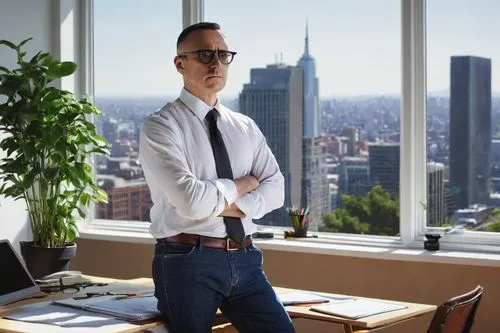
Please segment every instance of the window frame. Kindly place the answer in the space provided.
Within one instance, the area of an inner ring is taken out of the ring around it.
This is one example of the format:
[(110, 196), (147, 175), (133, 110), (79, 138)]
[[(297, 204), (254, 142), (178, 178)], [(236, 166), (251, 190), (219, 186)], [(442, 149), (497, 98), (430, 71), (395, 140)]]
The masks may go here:
[[(426, 215), (422, 203), (427, 202), (426, 101), (427, 97), (426, 82), (426, 0), (401, 0), (401, 64), (402, 68), (401, 81), (400, 147), (401, 151), (400, 172), (400, 237), (387, 237), (371, 235), (358, 235), (335, 233), (318, 233), (320, 243), (349, 244), (363, 246), (382, 246), (390, 248), (422, 249), (426, 232), (444, 232), (444, 228), (434, 228), (426, 227)], [(79, 82), (73, 87), (92, 99), (94, 86), (93, 21), (93, 0), (83, 0), (82, 2), (72, 1), (70, 6), (79, 9), (77, 17), (79, 24), (71, 26), (63, 25), (62, 18), (59, 22), (62, 36), (64, 31), (68, 35), (70, 29), (79, 29), (83, 33), (77, 34), (72, 30), (75, 41), (73, 45), (80, 45), (78, 57), (80, 65), (78, 70)], [(108, 232), (128, 233), (133, 235), (125, 239), (133, 239), (137, 242), (150, 242), (149, 222), (109, 220), (96, 219), (94, 215), (95, 208), (91, 207), (88, 220), (79, 224), (81, 234), (98, 234), (101, 230), (103, 238)], [(485, 232), (465, 232), (460, 235), (446, 235), (440, 241), (441, 249), (455, 251), (500, 252), (500, 234)], [(182, 27), (204, 20), (204, 0), (182, 0)], [(66, 46), (62, 38), (56, 38), (56, 43), (60, 43), (61, 49)]]
[[(400, 202), (400, 227), (403, 244), (409, 248), (421, 247), (425, 237), (425, 233), (437, 232), (443, 234), (445, 228), (427, 227), (425, 211), (421, 203), (427, 203), (427, 128), (426, 113), (427, 95), (426, 78), (427, 74), (426, 63), (427, 54), (426, 33), (426, 0), (401, 0), (402, 14), (402, 86), (401, 109), (401, 137)], [(444, 235), (440, 242), (440, 248), (448, 250), (491, 252), (498, 252), (500, 248), (500, 234), (492, 232), (470, 231), (466, 231), (462, 234), (452, 235)]]

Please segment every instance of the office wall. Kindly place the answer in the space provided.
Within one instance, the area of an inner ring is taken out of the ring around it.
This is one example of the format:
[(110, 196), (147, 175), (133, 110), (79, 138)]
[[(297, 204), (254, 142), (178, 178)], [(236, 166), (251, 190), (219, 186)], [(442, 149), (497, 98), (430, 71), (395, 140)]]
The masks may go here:
[[(440, 264), (356, 258), (330, 255), (317, 255), (265, 250), (264, 255), (264, 267), (267, 275), (272, 284), (278, 286), (390, 299), (431, 304), (439, 304), (455, 295), (469, 290), (480, 284), (486, 289), (479, 308), (473, 332), (495, 333), (500, 331), (500, 323), (497, 319), (497, 301), (500, 297), (500, 285), (499, 280), (500, 268), (465, 265)], [(79, 239), (78, 244), (77, 257), (72, 261), (71, 269), (82, 270), (85, 274), (122, 278), (150, 277), (153, 245)], [(433, 315), (426, 315), (382, 331), (386, 333), (416, 333), (425, 332)], [(331, 324), (326, 324), (304, 320), (296, 320), (295, 324), (298, 333), (327, 333), (342, 332), (340, 327), (333, 328)]]
[[(53, 34), (52, 30), (53, 14), (53, 0), (0, 0), (0, 39), (5, 39), (17, 43), (32, 36), (34, 39), (26, 45), (27, 56), (33, 55), (40, 50), (53, 52)], [(0, 197), (0, 239), (8, 238), (19, 251), (19, 241), (22, 240), (30, 239), (29, 225), (25, 208), (25, 203), (21, 200), (15, 201)], [(2, 46), (0, 49), (0, 65), (11, 69), (16, 63), (14, 53), (9, 49)], [(0, 157), (4, 153), (0, 151)], [(3, 102), (0, 98), (0, 103)]]

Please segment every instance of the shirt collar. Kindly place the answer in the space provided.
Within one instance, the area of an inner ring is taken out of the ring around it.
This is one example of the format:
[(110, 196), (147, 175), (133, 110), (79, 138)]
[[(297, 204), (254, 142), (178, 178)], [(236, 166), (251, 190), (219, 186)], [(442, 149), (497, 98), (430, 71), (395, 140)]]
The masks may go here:
[(219, 98), (218, 97), (215, 106), (210, 106), (197, 97), (192, 94), (184, 88), (183, 88), (179, 97), (182, 102), (202, 121), (204, 121), (206, 116), (208, 112), (214, 108), (220, 113), (221, 111), (221, 107)]

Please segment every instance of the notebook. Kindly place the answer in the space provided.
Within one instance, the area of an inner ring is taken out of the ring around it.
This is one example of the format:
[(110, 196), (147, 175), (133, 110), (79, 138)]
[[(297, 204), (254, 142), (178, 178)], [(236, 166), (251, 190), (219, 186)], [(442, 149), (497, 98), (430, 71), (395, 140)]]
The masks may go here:
[(140, 321), (159, 317), (162, 315), (157, 308), (157, 299), (152, 296), (136, 297), (123, 299), (119, 299), (115, 296), (103, 296), (89, 299), (79, 300), (70, 299), (56, 300), (53, 301), (54, 304), (77, 308), (91, 312), (104, 314), (112, 316), (116, 318), (132, 321)]
[(383, 313), (405, 309), (407, 306), (400, 304), (373, 300), (361, 299), (355, 299), (346, 301), (328, 304), (314, 305), (310, 307), (311, 310), (344, 318), (353, 319), (357, 319)]

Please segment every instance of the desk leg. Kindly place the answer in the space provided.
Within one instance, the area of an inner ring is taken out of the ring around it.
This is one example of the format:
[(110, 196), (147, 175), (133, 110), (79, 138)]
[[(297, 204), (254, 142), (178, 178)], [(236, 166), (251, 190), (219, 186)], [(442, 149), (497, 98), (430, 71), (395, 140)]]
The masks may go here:
[(345, 333), (354, 333), (352, 326), (353, 325), (347, 324), (343, 324), (344, 330)]
[(344, 330), (345, 333), (367, 333), (372, 332), (372, 330), (356, 327), (351, 326), (353, 325), (347, 324), (343, 324)]

